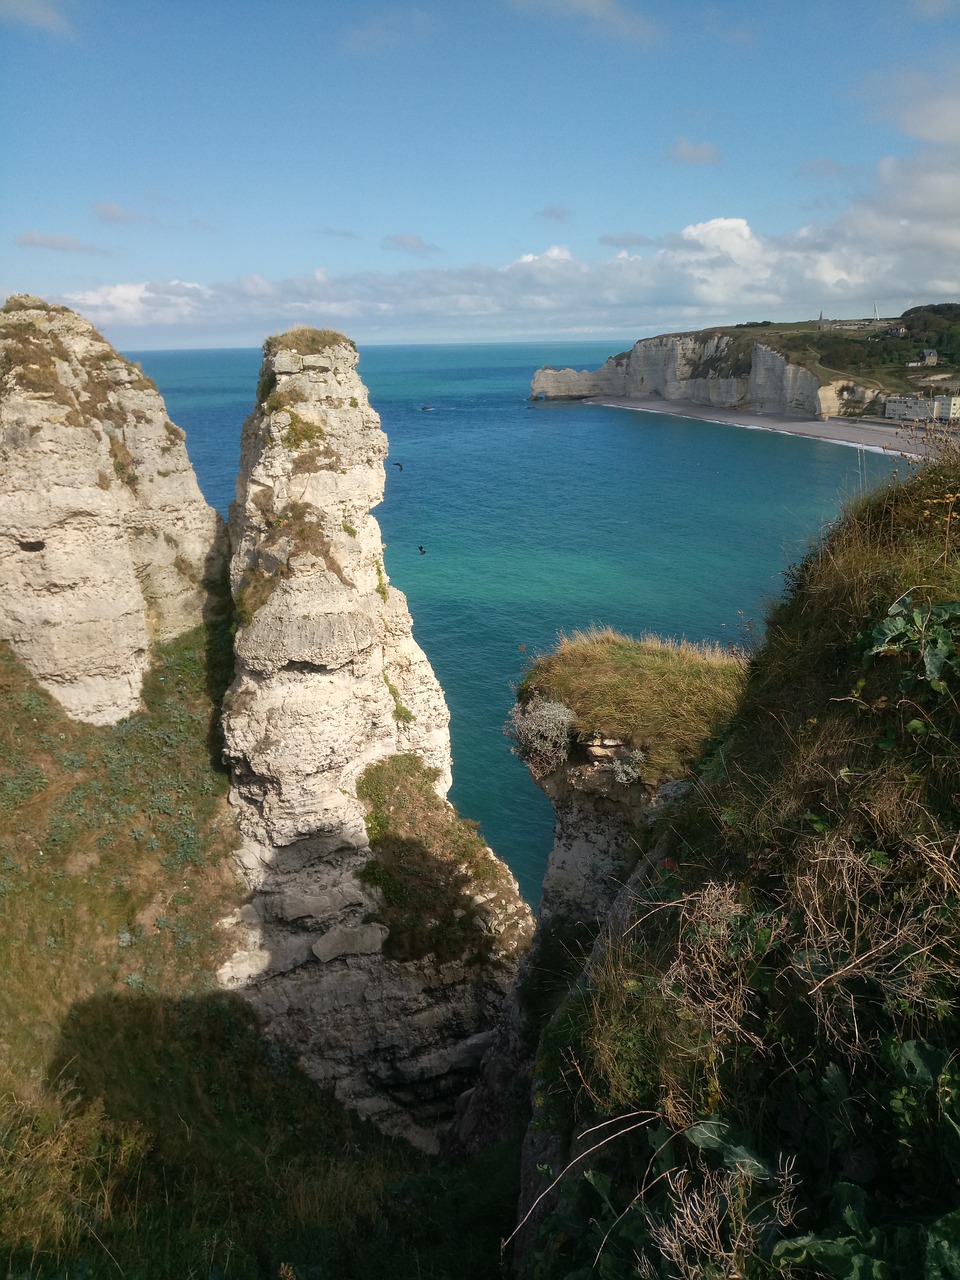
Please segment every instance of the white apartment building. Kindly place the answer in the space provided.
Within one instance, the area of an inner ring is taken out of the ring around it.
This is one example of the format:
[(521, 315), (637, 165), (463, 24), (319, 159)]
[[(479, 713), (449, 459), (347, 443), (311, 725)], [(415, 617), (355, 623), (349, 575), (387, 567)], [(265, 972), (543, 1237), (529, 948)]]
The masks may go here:
[(894, 419), (929, 420), (933, 415), (933, 408), (928, 400), (922, 396), (912, 395), (888, 396), (885, 403), (884, 417)]

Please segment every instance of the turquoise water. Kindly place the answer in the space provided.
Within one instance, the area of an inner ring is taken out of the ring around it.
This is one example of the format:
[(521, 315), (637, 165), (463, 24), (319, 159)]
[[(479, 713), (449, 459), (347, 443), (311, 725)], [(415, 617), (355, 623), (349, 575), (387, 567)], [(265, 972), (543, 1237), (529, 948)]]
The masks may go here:
[[(595, 624), (693, 639), (737, 640), (780, 589), (783, 571), (835, 515), (841, 498), (890, 475), (896, 459), (821, 442), (685, 419), (575, 403), (534, 403), (527, 400), (532, 372), (543, 363), (595, 368), (618, 343), (362, 347), (360, 370), (390, 440), (385, 501), (375, 513), (383, 530), (389, 578), (408, 596), (417, 639), (432, 662), (451, 708), (454, 773), (452, 798), (464, 815), (478, 820), (489, 843), (511, 865), (527, 898), (535, 903), (551, 839), (552, 809), (513, 756), (501, 729), (528, 657), (554, 646), (558, 634)], [(173, 420), (186, 430), (188, 448), (206, 498), (223, 511), (233, 496), (242, 419), (252, 406), (260, 359), (258, 350), (130, 352), (158, 384)]]

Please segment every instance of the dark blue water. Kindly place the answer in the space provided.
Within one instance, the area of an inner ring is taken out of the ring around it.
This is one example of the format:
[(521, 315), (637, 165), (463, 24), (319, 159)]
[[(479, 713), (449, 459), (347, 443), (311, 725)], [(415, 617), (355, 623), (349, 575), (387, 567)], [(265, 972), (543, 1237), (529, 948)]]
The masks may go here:
[[(407, 594), (418, 640), (434, 667), (451, 707), (455, 802), (463, 815), (479, 820), (486, 838), (516, 873), (526, 897), (535, 902), (551, 838), (552, 809), (513, 756), (502, 730), (515, 684), (530, 657), (553, 646), (559, 633), (598, 624), (623, 630), (735, 642), (781, 588), (782, 572), (836, 514), (840, 499), (890, 474), (896, 459), (810, 440), (666, 416), (571, 403), (533, 403), (527, 400), (532, 372), (543, 363), (595, 368), (618, 344), (363, 347), (359, 368), (391, 442), (385, 501), (376, 512), (386, 545), (385, 563), (392, 582)], [(258, 350), (133, 352), (164, 395), (171, 418), (187, 431), (187, 444), (205, 496), (223, 511), (234, 495), (241, 422), (253, 404), (260, 359)]]

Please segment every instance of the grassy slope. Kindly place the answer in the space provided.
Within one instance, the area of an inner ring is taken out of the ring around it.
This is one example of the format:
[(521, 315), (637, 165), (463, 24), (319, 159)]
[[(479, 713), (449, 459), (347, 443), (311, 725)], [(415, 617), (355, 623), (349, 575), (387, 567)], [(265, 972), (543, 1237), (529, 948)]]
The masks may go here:
[(229, 628), (193, 632), (159, 651), (144, 689), (145, 710), (113, 728), (88, 727), (67, 719), (5, 648), (1, 650), (0, 796), (0, 1273), (19, 1276), (240, 1277), (381, 1276), (446, 1278), (497, 1275), (499, 1238), (509, 1230), (516, 1200), (517, 1147), (489, 1154), (479, 1170), (446, 1171), (370, 1130), (317, 1089), (260, 1031), (244, 1002), (216, 990), (213, 974), (225, 944), (215, 922), (238, 903), (238, 886), (227, 855), (235, 837), (220, 758), (218, 707), (232, 667)]
[(924, 467), (903, 485), (859, 501), (818, 551), (796, 569), (787, 598), (776, 608), (728, 732), (702, 763), (697, 794), (673, 827), (673, 860), (636, 909), (636, 925), (569, 1000), (542, 1040), (540, 1089), (545, 1123), (567, 1137), (598, 1121), (611, 1126), (588, 1179), (581, 1164), (566, 1177), (561, 1210), (548, 1223), (530, 1270), (538, 1277), (567, 1276), (600, 1254), (607, 1277), (637, 1275), (637, 1255), (647, 1254), (651, 1276), (812, 1275), (938, 1278), (960, 1274), (960, 1086), (954, 1056), (960, 1030), (960, 875), (954, 863), (960, 815), (960, 605), (960, 562), (952, 511), (960, 493), (960, 462), (951, 460)]

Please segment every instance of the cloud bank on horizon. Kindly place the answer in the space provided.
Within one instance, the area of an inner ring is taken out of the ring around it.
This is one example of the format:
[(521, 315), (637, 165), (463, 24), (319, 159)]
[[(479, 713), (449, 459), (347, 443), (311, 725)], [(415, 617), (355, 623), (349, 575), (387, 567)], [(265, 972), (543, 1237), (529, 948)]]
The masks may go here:
[[(920, 301), (960, 300), (960, 4), (955, 0), (877, 0), (868, 10), (815, 0), (791, 10), (743, 0), (734, 25), (711, 3), (616, 0), (422, 0), (415, 4), (376, 0), (346, 14), (306, 0), (289, 0), (255, 14), (226, 0), (132, 12), (115, 0), (0, 0), (4, 39), (18, 53), (0, 87), (0, 119), (10, 114), (6, 194), (0, 214), (0, 292), (35, 292), (78, 308), (121, 346), (257, 345), (267, 332), (296, 323), (335, 325), (360, 341), (458, 341), (579, 336), (622, 337), (752, 319), (896, 313)], [(24, 95), (39, 81), (58, 85), (58, 93)]]

